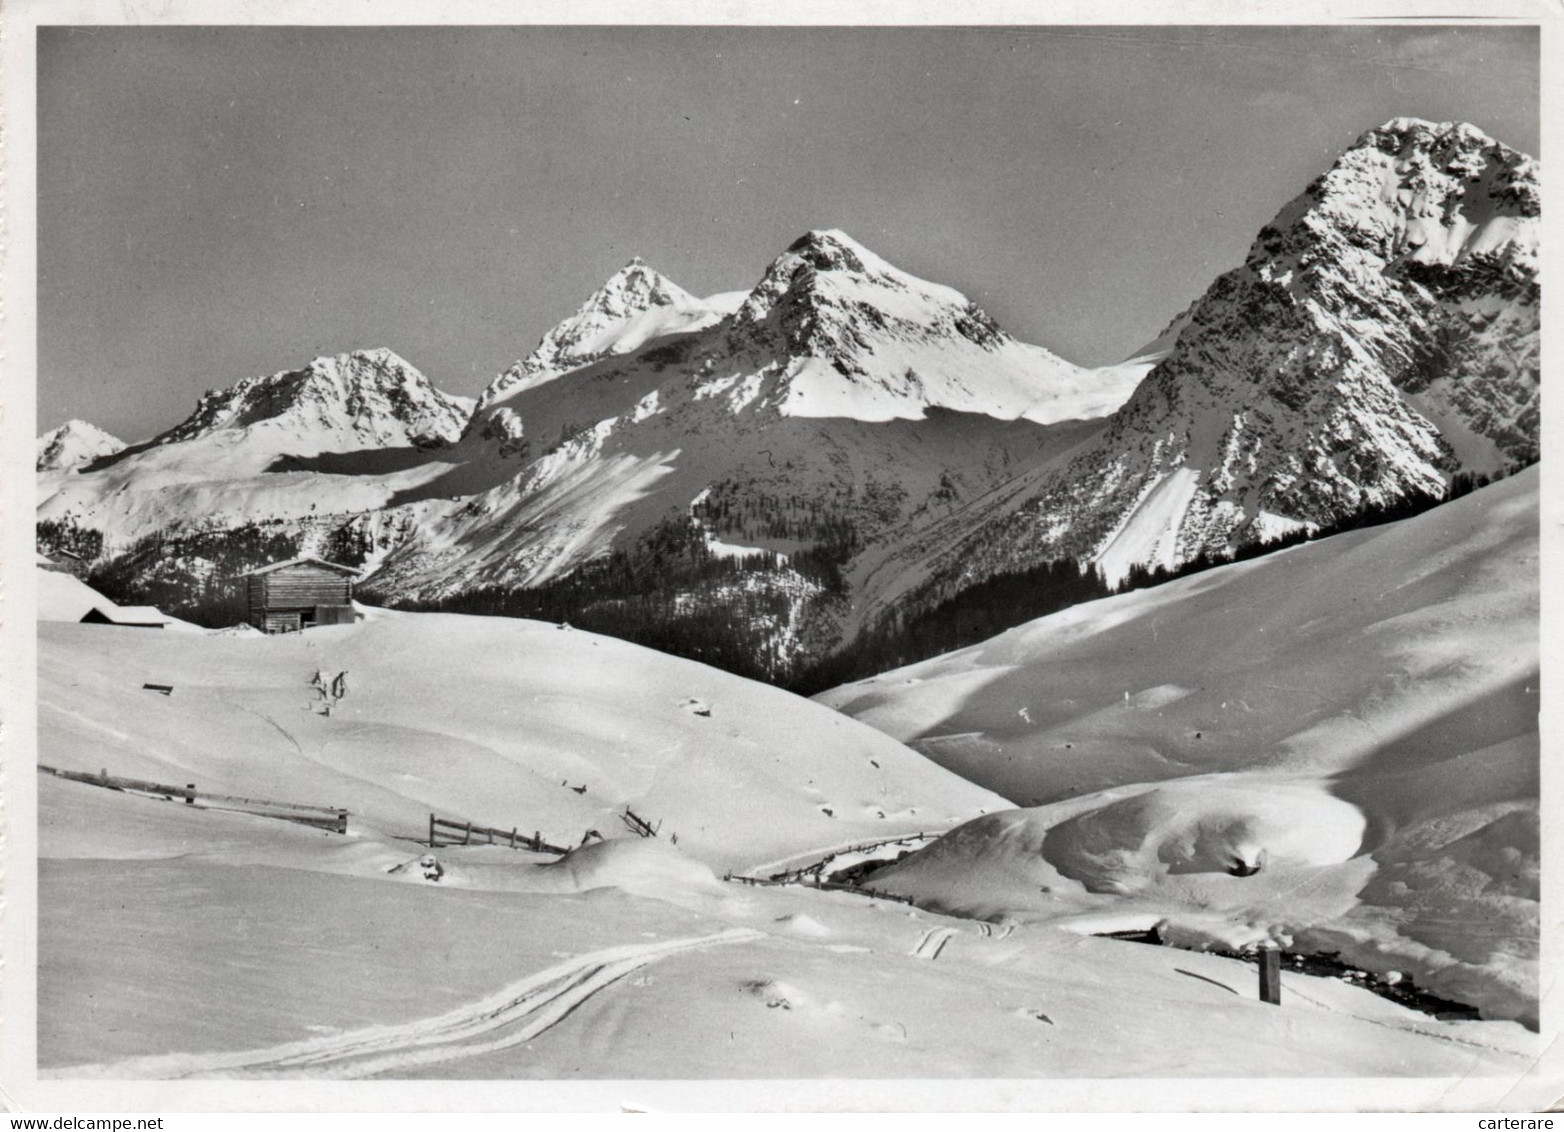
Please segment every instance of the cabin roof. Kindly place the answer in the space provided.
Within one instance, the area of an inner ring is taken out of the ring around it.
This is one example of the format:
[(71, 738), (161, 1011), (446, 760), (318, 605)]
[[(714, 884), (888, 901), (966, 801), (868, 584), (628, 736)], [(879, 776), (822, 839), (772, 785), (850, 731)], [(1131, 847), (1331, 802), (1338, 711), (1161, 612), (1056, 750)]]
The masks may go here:
[(271, 564), (248, 572), (240, 576), (250, 577), (266, 575), (286, 568), (303, 565), (312, 565), (338, 572), (351, 577), (356, 577), (360, 574), (359, 570), (340, 564), (334, 563), (315, 557), (307, 556)]
[(94, 606), (89, 612), (88, 617), (94, 612), (107, 621), (117, 624), (142, 625), (153, 624), (166, 625), (172, 623), (172, 619), (153, 606), (123, 606), (100, 604)]

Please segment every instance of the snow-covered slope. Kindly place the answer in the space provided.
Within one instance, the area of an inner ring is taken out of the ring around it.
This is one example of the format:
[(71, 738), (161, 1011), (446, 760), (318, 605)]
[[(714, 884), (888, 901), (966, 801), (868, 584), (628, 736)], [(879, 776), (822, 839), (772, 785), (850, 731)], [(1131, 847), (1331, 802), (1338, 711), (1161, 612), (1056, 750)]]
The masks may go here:
[[(907, 275), (839, 231), (811, 231), (777, 258), (731, 317), (702, 332), (575, 372), (570, 379), (493, 403), (483, 429), (526, 469), (463, 508), (440, 507), (377, 581), (386, 593), (437, 599), (467, 590), (549, 584), (612, 552), (641, 558), (637, 543), (690, 507), (707, 540), (781, 554), (821, 540), (756, 537), (757, 519), (780, 530), (776, 498), (830, 501), (831, 519), (852, 532), (852, 548), (834, 551), (845, 583), (831, 594), (751, 576), (745, 596), (786, 602), (819, 655), (900, 603), (909, 612), (993, 575), (1063, 558), (1094, 564), (1114, 583), (1138, 566), (1166, 567), (1341, 519), (1367, 508), (1440, 495), (1457, 471), (1488, 473), (1535, 459), (1537, 440), (1537, 169), (1534, 161), (1464, 126), (1399, 120), (1369, 132), (1259, 235), (1244, 266), (1226, 275), (1135, 357), (1107, 371), (1085, 372), (1008, 337), (957, 292)], [(974, 424), (965, 450), (932, 452), (919, 442), (938, 432), (866, 435), (848, 422), (921, 421), (940, 408), (990, 420), (1107, 421), (1039, 435), (1035, 448)], [(711, 500), (727, 505), (713, 525), (705, 513)], [(875, 468), (901, 492), (876, 490)], [(429, 494), (464, 483), (448, 477)]]
[(1455, 471), (1487, 473), (1535, 460), (1538, 452), (1538, 244), (1540, 201), (1537, 162), (1465, 125), (1398, 119), (1368, 133), (1261, 231), (1243, 266), (1224, 275), (1147, 352), (1162, 359), (1095, 442), (1049, 480), (1024, 509), (999, 515), (951, 552), (952, 569), (971, 569), (984, 555), (1008, 559), (1065, 555), (1097, 561), (1115, 579), (1136, 564), (1169, 565), (1301, 527), (1323, 525), (1368, 506), (1441, 492)]
[[(1510, 1023), (1437, 1021), (1335, 980), (1285, 971), (1281, 1008), (1256, 1002), (1254, 969), (1234, 960), (1080, 936), (1044, 927), (978, 924), (839, 892), (729, 885), (661, 839), (587, 846), (556, 866), (499, 847), (440, 848), (441, 881), (424, 880), (420, 846), (371, 836), (340, 838), (283, 823), (128, 796), (44, 777), (41, 786), (38, 1066), (45, 1079), (142, 1081), (186, 1077), (247, 1078), (246, 1090), (289, 1089), (288, 1079), (433, 1078), (496, 1081), (722, 1081), (713, 1103), (762, 1105), (791, 1094), (803, 1108), (905, 1105), (910, 1074), (947, 1089), (952, 1078), (1032, 1078), (1005, 1086), (1007, 1102), (1031, 1109), (1059, 1099), (1060, 1078), (1115, 1078), (1115, 1099), (1153, 1109), (1166, 1102), (1169, 1078), (1186, 1078), (1183, 1095), (1201, 1095), (1194, 1078), (1213, 1078), (1202, 1107), (1277, 1107), (1276, 1081), (1231, 1081), (1236, 1065), (1255, 1078), (1381, 1077), (1377, 1094), (1398, 1108), (1488, 1111), (1546, 1106), (1537, 1089), (1515, 1091), (1515, 1077), (1537, 1062), (1536, 1038)], [(173, 984), (180, 994), (146, 994), (142, 988)]]
[[(981, 819), (903, 864), (882, 880), (887, 887), (966, 914), (1145, 927), (1164, 919), (1167, 938), (1239, 945), (1270, 937), (1303, 951), (1338, 951), (1359, 968), (1415, 974), (1418, 984), (1496, 1016), (1536, 1020), (1538, 921), (1538, 471), (1531, 469), (1410, 520), (1351, 533), (1065, 611), (1011, 630), (989, 642), (827, 693), (821, 700), (912, 745), (936, 761), (1033, 808)], [(1258, 875), (1232, 877), (1227, 870), (1259, 863)]]
[[(661, 1079), (1227, 1076), (1240, 1063), (1253, 1075), (1402, 1077), (1396, 1097), (1480, 1109), (1517, 1102), (1504, 1081), (1535, 1063), (1534, 1037), (1513, 1024), (1437, 1021), (1334, 980), (1287, 973), (1281, 1009), (1256, 1002), (1254, 970), (1234, 961), (1081, 936), (1043, 925), (986, 925), (845, 892), (723, 883), (724, 871), (914, 829), (936, 830), (1003, 802), (827, 709), (704, 667), (589, 634), (512, 620), (370, 613), (368, 621), (285, 637), (163, 634), (95, 626), (46, 624), (40, 633), (39, 758), (50, 765), (179, 783), (204, 791), (351, 809), (347, 836), (231, 811), (39, 776), (38, 1067), (48, 1079), (248, 1078), (256, 1090), (269, 1078)], [(567, 842), (593, 827), (605, 836), (559, 860), (498, 845), (424, 845), (429, 811)], [(309, 681), (345, 671), (345, 693), (325, 716)], [(661, 827), (657, 839), (636, 839), (618, 818), (625, 804)], [(142, 690), (144, 680), (172, 686), (168, 697)]]
[(124, 442), (87, 422), (74, 419), (41, 435), (37, 441), (36, 471), (41, 472), (68, 472), (102, 457), (110, 455), (126, 447)]
[[(524, 620), (377, 612), (355, 626), (312, 630), (301, 637), (191, 636), (47, 623), (40, 627), (41, 761), (70, 769), (116, 768), (116, 773), (159, 781), (195, 779), (216, 792), (345, 806), (376, 830), (417, 834), (431, 811), (488, 825), (540, 830), (556, 844), (575, 844), (593, 827), (609, 838), (627, 830), (618, 816), (627, 804), (677, 838), (680, 848), (717, 868), (744, 867), (801, 851), (940, 827), (1006, 804), (864, 726), (776, 689), (610, 638)], [(346, 672), (347, 695), (324, 717), (309, 682), (316, 671)], [(175, 686), (173, 696), (153, 698), (140, 688), (148, 680)]]

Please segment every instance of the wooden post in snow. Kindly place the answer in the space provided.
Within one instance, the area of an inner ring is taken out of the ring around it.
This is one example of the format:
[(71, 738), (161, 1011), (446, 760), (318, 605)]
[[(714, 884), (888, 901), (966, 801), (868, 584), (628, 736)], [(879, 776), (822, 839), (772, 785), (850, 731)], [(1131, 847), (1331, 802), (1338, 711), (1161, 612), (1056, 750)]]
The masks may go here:
[(1272, 1004), (1281, 1004), (1281, 984), (1280, 949), (1273, 946), (1261, 947), (1259, 954), (1259, 991), (1261, 1001)]
[(435, 826), (436, 818), (434, 813), (430, 813), (429, 818), (429, 845), (431, 848), (435, 847)]
[(470, 844), (471, 840), (472, 826), (470, 819), (466, 824), (463, 844), (465, 845)]
[(196, 788), (194, 783), (188, 783), (185, 789), (185, 801), (187, 805), (194, 805), (196, 794)]

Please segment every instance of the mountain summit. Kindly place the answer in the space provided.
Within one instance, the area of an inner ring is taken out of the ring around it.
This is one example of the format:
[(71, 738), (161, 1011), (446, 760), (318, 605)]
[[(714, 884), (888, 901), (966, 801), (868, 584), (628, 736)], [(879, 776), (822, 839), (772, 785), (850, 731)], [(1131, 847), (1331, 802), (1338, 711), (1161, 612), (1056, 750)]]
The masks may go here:
[(339, 524), (378, 514), (397, 493), (439, 471), (439, 461), (463, 430), (473, 401), (441, 393), (417, 370), (388, 349), (371, 349), (317, 358), (302, 368), (247, 378), (227, 388), (206, 392), (186, 421), (150, 440), (125, 448), (76, 475), (50, 480), (38, 503), (38, 521), (96, 530), (110, 545), (130, 546), (143, 536), (201, 529), (216, 543), (255, 523), (289, 523), (287, 538), (297, 540), (305, 525), (324, 530), (320, 517), (337, 515)]
[(1204, 553), (1220, 553), (1303, 527), (1320, 527), (1369, 507), (1439, 493), (1459, 470), (1489, 473), (1534, 461), (1538, 453), (1538, 163), (1464, 124), (1397, 119), (1367, 133), (1260, 231), (1243, 265), (1221, 276), (1181, 319), (1165, 355), (1100, 436), (1047, 486), (1020, 515), (1006, 515), (982, 540), (1005, 546), (1003, 556), (1076, 557), (1099, 562), (1113, 579), (1137, 565), (1172, 566)]
[(962, 293), (903, 272), (838, 229), (811, 230), (788, 247), (771, 265), (726, 326), (729, 354), (769, 355), (782, 378), (776, 403), (782, 415), (814, 417), (841, 416), (863, 420), (920, 419), (928, 408), (946, 408), (1009, 420), (1021, 417), (1040, 422), (1102, 416), (1124, 402), (1140, 372), (1083, 370), (1041, 348), (1016, 341)]
[(205, 393), (190, 418), (153, 440), (156, 445), (176, 444), (226, 430), (242, 429), (267, 436), (269, 446), (296, 456), (374, 447), (428, 447), (456, 441), (471, 411), (472, 400), (441, 393), (422, 374), (389, 349), (369, 349), (316, 359), (303, 368), (243, 380), (230, 387)]
[(101, 429), (85, 421), (73, 419), (38, 437), (35, 468), (39, 472), (60, 472), (69, 471), (125, 448), (125, 443)]
[(699, 300), (636, 257), (613, 275), (571, 316), (550, 330), (530, 354), (497, 377), (484, 392), (477, 405), (480, 413), (505, 396), (533, 387), (569, 371), (613, 355), (632, 352), (650, 340), (673, 333), (701, 328), (719, 320), (721, 313)]

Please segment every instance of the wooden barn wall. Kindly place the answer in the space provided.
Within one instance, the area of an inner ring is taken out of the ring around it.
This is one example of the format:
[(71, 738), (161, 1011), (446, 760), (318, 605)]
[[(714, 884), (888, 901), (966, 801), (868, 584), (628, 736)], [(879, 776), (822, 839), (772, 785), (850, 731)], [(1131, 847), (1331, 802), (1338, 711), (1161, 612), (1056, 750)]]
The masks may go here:
[(251, 623), (259, 624), (258, 618), (265, 612), (265, 578), (252, 576), (247, 581), (247, 590), (249, 617)]
[(261, 593), (257, 595), (252, 584), (251, 597), (252, 610), (258, 595), (267, 609), (312, 609), (318, 605), (347, 604), (351, 599), (351, 579), (337, 572), (309, 566), (300, 566), (253, 578), (252, 582), (261, 582)]

